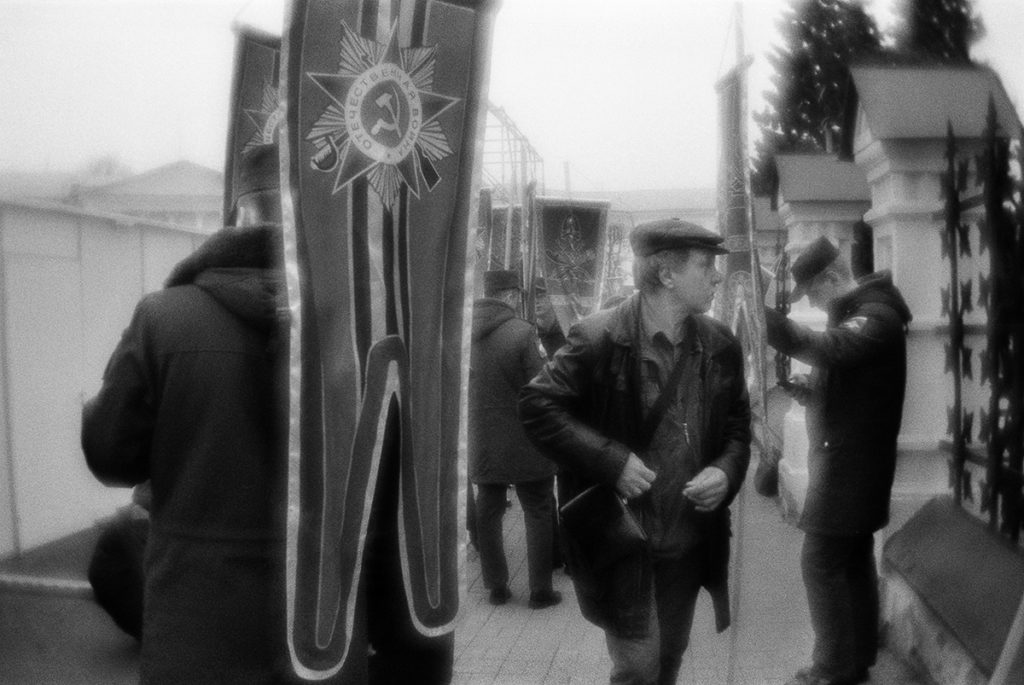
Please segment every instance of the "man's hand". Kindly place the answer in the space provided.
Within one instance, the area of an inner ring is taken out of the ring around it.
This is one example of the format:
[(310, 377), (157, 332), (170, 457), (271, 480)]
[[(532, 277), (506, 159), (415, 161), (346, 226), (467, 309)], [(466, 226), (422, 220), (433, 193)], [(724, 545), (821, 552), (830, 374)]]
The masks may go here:
[(708, 512), (717, 508), (723, 501), (728, 491), (728, 479), (724, 471), (714, 466), (707, 466), (690, 481), (686, 485), (683, 490), (683, 495), (695, 504), (696, 510), (700, 512)]
[(810, 379), (806, 374), (794, 374), (788, 379), (779, 383), (779, 384), (789, 396), (796, 400), (802, 406), (806, 406), (811, 399), (812, 393)]
[(616, 489), (620, 494), (628, 499), (632, 499), (641, 495), (649, 490), (656, 474), (643, 463), (637, 455), (630, 453), (626, 463), (616, 483)]

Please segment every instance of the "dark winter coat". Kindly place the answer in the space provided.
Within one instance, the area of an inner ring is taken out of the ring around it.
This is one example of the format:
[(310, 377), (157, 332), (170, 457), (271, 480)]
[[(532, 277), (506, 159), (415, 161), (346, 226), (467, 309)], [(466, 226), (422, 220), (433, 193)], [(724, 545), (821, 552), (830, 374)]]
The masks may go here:
[(539, 372), (544, 363), (534, 325), (516, 316), (513, 308), (497, 299), (485, 298), (474, 302), (472, 337), (469, 408), (469, 475), (474, 483), (512, 484), (550, 478), (555, 472), (554, 464), (542, 456), (527, 437), (517, 415), (517, 402), (520, 389)]
[(287, 347), (278, 341), (278, 314), (283, 285), (279, 254), (279, 228), (223, 229), (174, 269), (165, 289), (143, 297), (107, 366), (100, 393), (84, 407), (81, 443), (89, 466), (98, 478), (109, 485), (130, 485), (149, 479), (152, 485), (152, 527), (145, 558), (145, 607), (140, 670), (142, 683), (279, 683), (287, 667), (283, 614), (284, 520), (286, 476), (287, 405), (280, 394), (287, 367), (278, 357)]
[[(619, 305), (587, 317), (571, 328), (567, 343), (522, 392), (519, 407), (527, 433), (562, 469), (569, 498), (596, 483), (614, 487), (630, 453), (641, 453), (642, 404), (639, 337), (640, 295), (636, 294)], [(694, 318), (698, 341), (700, 376), (696, 395), (703, 398), (698, 443), (703, 447), (699, 467), (712, 465), (722, 469), (729, 481), (729, 494), (718, 510), (702, 517), (708, 556), (701, 583), (712, 592), (719, 630), (729, 624), (728, 575), (730, 516), (728, 506), (744, 480), (750, 453), (750, 412), (739, 342), (726, 327), (706, 316)], [(643, 635), (647, 619), (645, 598), (650, 591), (650, 557), (629, 558), (597, 574), (586, 568), (573, 568), (573, 578), (583, 615), (601, 627), (621, 636)]]
[(766, 313), (768, 343), (778, 350), (812, 366), (811, 393), (807, 408), (809, 486), (799, 526), (805, 531), (829, 535), (865, 535), (887, 525), (906, 381), (906, 335), (911, 313), (887, 270), (863, 277), (854, 290), (830, 303), (827, 330), (818, 333), (796, 324), (770, 309)]

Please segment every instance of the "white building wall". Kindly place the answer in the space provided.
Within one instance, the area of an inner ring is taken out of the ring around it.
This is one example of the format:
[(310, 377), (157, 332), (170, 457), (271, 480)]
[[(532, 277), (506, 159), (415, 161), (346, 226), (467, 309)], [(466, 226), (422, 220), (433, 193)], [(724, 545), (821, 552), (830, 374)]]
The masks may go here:
[[(6, 290), (0, 290), (0, 558), (18, 547), (17, 533), (15, 523), (13, 464), (11, 458), (9, 428), (10, 424), (9, 405), (6, 389), (9, 385), (7, 375), (6, 335), (7, 331), (6, 318)], [(5, 277), (3, 260), (0, 258), (0, 288), (2, 288)], [(0, 206), (0, 241), (2, 241), (2, 228), (4, 220), (3, 206)]]
[[(81, 275), (83, 310), (89, 313), (83, 320), (82, 397), (83, 402), (99, 390), (102, 374), (110, 354), (129, 320), (140, 293), (144, 292), (141, 267), (142, 241), (140, 231), (117, 226), (112, 223), (95, 223), (83, 231), (81, 247)], [(113, 264), (121, 265), (118, 269), (109, 268)]]
[(0, 499), (0, 557), (22, 552), (88, 526), (110, 514), (129, 500), (129, 490), (106, 488), (90, 474), (81, 453), (79, 435), (82, 403), (98, 390), (105, 362), (129, 320), (136, 301), (144, 292), (158, 288), (172, 265), (191, 251), (206, 236), (80, 212), (10, 204), (0, 206), (0, 286), (2, 290), (0, 361), (0, 471), (4, 485)]

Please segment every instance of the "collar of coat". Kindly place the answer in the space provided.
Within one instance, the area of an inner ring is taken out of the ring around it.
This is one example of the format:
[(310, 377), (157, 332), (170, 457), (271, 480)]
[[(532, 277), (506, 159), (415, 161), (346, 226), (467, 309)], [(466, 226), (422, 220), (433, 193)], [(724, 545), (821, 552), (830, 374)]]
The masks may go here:
[(875, 273), (868, 274), (858, 279), (856, 287), (844, 295), (835, 299), (828, 307), (828, 313), (830, 325), (837, 325), (865, 304), (880, 304), (892, 308), (902, 321), (905, 327), (912, 319), (912, 315), (902, 295), (893, 283), (891, 271), (883, 270)]
[[(612, 310), (606, 327), (611, 341), (616, 345), (631, 346), (636, 340), (640, 313), (640, 293), (636, 292)], [(712, 357), (732, 344), (733, 337), (726, 326), (705, 315), (692, 315), (697, 335), (696, 345), (698, 350)]]

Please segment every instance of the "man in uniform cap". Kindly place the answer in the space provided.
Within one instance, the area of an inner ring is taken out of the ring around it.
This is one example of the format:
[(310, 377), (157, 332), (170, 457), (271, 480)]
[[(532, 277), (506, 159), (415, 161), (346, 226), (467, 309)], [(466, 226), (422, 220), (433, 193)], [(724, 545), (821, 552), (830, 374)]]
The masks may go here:
[(573, 496), (596, 484), (612, 489), (624, 499), (647, 533), (647, 547), (597, 565), (579, 540), (567, 540), (567, 559), (583, 615), (603, 629), (612, 663), (611, 683), (675, 683), (688, 642), (697, 596), (702, 586), (711, 591), (719, 630), (728, 626), (729, 505), (744, 480), (749, 459), (750, 415), (740, 344), (728, 328), (706, 316), (723, 275), (716, 269), (715, 256), (726, 253), (721, 236), (677, 218), (640, 224), (631, 235), (638, 291), (621, 303), (582, 319), (570, 329), (566, 345), (521, 392), (519, 410), (529, 435), (565, 472), (567, 490)]
[[(791, 272), (795, 284), (790, 299), (795, 302), (808, 294), (808, 288), (816, 277), (824, 272), (826, 268), (833, 264), (839, 256), (839, 250), (831, 241), (824, 237), (820, 237), (804, 248), (792, 265)], [(833, 270), (834, 276), (840, 280), (845, 289), (852, 287), (852, 274), (838, 264)], [(819, 307), (820, 303), (811, 302), (812, 306)]]
[(518, 316), (521, 300), (520, 275), (515, 271), (500, 270), (484, 272), (485, 297), (474, 302), (473, 315), (469, 409), (469, 477), (477, 487), (476, 512), (477, 542), (484, 585), (490, 592), (489, 601), (496, 605), (505, 604), (511, 597), (508, 568), (504, 552), (502, 523), (508, 486), (513, 484), (524, 512), (531, 608), (540, 609), (559, 604), (562, 595), (552, 588), (554, 464), (542, 456), (527, 438), (515, 411), (519, 391), (540, 369), (544, 361), (535, 327)]
[(810, 379), (788, 385), (790, 392), (807, 407), (809, 485), (799, 524), (805, 534), (801, 565), (815, 639), (811, 666), (799, 671), (787, 685), (849, 685), (866, 682), (877, 655), (879, 602), (872, 534), (887, 524), (905, 387), (906, 369), (906, 335), (911, 313), (887, 270), (855, 280), (846, 261), (828, 239), (822, 237), (809, 244), (792, 264), (794, 302), (806, 295), (812, 306), (828, 313), (827, 330), (818, 333), (793, 322), (770, 307), (765, 309), (768, 345), (813, 367)]

